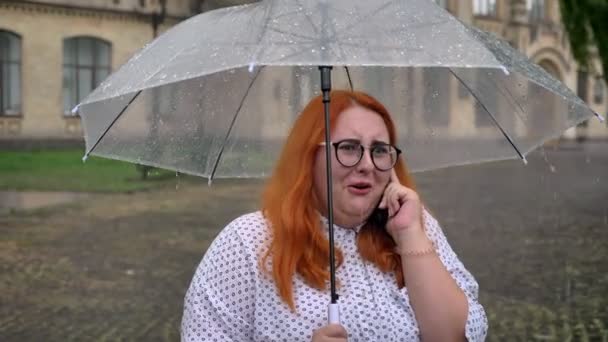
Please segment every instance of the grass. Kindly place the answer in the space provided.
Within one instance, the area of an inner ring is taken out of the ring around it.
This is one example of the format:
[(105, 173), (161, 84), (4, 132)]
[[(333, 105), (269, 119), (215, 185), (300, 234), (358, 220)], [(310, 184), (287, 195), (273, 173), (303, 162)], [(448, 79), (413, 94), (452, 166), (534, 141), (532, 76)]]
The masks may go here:
[[(0, 151), (0, 190), (29, 191), (64, 191), (87, 192), (123, 192), (147, 189), (177, 183), (175, 172), (155, 169), (149, 174), (148, 179), (143, 180), (135, 165), (125, 162), (96, 157), (89, 157), (86, 162), (82, 161), (83, 151), (76, 149), (68, 150), (11, 151)], [(187, 177), (180, 175), (180, 181)]]

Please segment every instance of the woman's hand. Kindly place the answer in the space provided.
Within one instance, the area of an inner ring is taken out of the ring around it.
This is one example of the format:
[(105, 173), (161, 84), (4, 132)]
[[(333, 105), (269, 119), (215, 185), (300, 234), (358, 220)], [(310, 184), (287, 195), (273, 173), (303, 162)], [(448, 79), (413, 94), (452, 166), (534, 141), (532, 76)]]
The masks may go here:
[(422, 237), (426, 237), (422, 227), (422, 207), (420, 199), (417, 193), (413, 190), (401, 184), (393, 168), (391, 172), (391, 178), (380, 202), (379, 208), (388, 208), (388, 215), (387, 230), (399, 247), (405, 244), (407, 240), (417, 240)]
[(312, 337), (312, 342), (347, 342), (347, 333), (345, 329), (342, 325), (336, 324), (329, 324), (324, 326), (319, 329), (315, 330)]

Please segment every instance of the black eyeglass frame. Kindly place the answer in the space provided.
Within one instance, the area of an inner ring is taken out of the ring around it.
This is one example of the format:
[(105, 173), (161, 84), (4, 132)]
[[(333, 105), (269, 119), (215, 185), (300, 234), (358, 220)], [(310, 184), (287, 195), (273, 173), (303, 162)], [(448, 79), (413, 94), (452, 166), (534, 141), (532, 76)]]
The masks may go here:
[[(394, 168), (397, 162), (402, 151), (397, 147), (391, 144), (385, 143), (375, 143), (370, 146), (365, 146), (359, 141), (355, 139), (345, 139), (335, 142), (331, 142), (331, 144), (334, 148), (336, 159), (342, 166), (350, 168), (350, 167), (354, 167), (360, 163), (363, 157), (367, 148), (370, 152), (370, 157), (373, 164), (376, 169), (380, 171), (388, 171)], [(373, 154), (372, 149), (376, 147), (380, 147), (383, 146), (387, 146), (391, 147), (396, 150), (396, 155), (395, 159), (393, 163), (389, 168), (385, 169), (379, 168), (376, 163)], [(350, 165), (346, 165), (342, 162), (338, 156), (338, 145), (347, 142), (354, 144), (358, 144), (361, 150), (359, 158), (354, 164)], [(324, 146), (326, 145), (324, 141), (318, 145)]]

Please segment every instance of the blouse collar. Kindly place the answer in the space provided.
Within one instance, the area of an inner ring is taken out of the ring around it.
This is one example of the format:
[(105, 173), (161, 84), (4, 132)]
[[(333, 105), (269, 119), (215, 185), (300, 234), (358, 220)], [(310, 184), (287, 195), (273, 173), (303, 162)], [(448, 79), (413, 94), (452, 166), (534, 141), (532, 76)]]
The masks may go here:
[[(366, 221), (365, 221), (352, 228), (340, 226), (335, 223), (334, 224), (334, 228), (335, 228), (347, 231), (353, 231), (357, 234), (360, 232), (361, 228), (365, 225)], [(323, 227), (327, 229), (328, 225), (328, 219), (321, 214), (319, 212), (319, 216)]]

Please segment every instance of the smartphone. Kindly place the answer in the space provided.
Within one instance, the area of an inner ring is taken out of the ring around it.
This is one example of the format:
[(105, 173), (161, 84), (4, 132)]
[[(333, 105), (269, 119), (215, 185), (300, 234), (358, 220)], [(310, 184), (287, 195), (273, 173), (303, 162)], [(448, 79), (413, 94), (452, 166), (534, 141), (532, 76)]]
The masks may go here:
[(380, 208), (376, 207), (370, 216), (368, 220), (369, 223), (373, 224), (373, 226), (383, 229), (384, 229), (387, 223), (388, 219), (388, 208)]
[[(383, 229), (385, 229), (386, 225), (388, 221), (388, 207), (386, 208), (380, 208), (378, 207), (381, 201), (381, 199), (376, 205), (376, 207), (370, 216), (368, 220), (368, 222), (372, 224), (376, 227)], [(388, 186), (388, 183), (384, 189), (384, 192)]]

